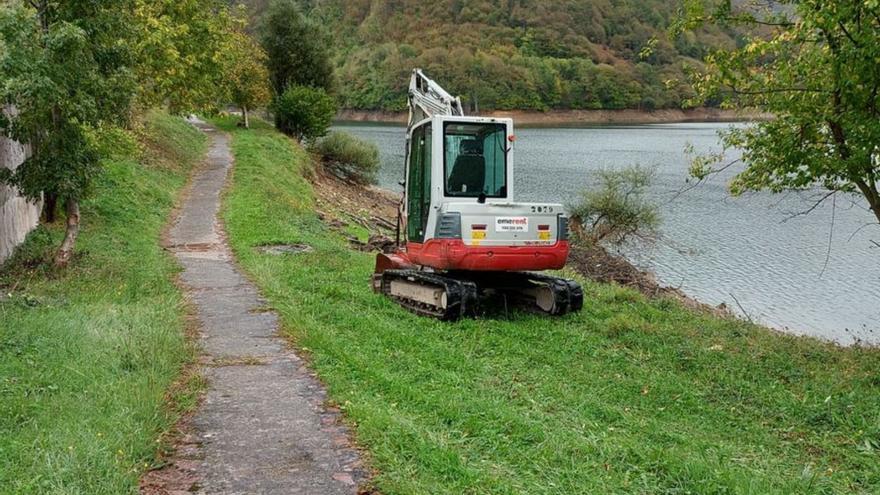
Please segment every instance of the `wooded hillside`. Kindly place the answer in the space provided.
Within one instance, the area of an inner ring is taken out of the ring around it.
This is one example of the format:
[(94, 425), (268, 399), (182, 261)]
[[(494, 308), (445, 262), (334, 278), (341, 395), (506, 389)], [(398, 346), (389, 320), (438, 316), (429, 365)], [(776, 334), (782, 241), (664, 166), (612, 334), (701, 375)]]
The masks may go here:
[[(734, 36), (714, 26), (670, 40), (665, 32), (677, 13), (678, 3), (657, 0), (442, 0), (427, 2), (416, 0), (300, 0), (304, 13), (328, 30), (336, 56), (338, 91), (343, 108), (403, 110), (410, 69), (420, 66), (453, 93), (460, 94), (468, 107), (483, 109), (605, 109), (636, 108), (645, 110), (679, 107), (690, 92), (683, 65), (697, 66), (708, 47), (734, 46)], [(250, 0), (256, 16), (268, 0)]]

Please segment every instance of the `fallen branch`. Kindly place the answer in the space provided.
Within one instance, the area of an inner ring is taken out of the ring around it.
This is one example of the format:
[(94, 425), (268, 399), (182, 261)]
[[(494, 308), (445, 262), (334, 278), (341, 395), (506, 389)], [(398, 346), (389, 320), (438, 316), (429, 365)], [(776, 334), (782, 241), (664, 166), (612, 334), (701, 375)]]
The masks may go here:
[(754, 323), (748, 312), (747, 312), (733, 293), (729, 293), (729, 294), (734, 300), (737, 305), (743, 314), (747, 319), (750, 323)]

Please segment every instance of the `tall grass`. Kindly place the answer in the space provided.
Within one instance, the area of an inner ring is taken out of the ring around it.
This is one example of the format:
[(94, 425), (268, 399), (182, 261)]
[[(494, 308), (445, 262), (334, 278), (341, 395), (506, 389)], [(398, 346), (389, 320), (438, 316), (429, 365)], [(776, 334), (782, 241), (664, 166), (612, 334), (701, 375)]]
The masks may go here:
[[(345, 241), (324, 227), (313, 212), (310, 185), (298, 174), (306, 167), (307, 155), (291, 141), (267, 128), (244, 132), (234, 130), (235, 180), (223, 213), (235, 253), (281, 315), (285, 330), (298, 347), (311, 355), (313, 365), (356, 429), (357, 439), (368, 451), (380, 492), (387, 494), (533, 493), (537, 494), (584, 493), (746, 494), (753, 493), (880, 493), (880, 399), (880, 351), (856, 348), (844, 349), (814, 340), (784, 335), (741, 322), (695, 314), (669, 300), (650, 300), (628, 289), (585, 282), (586, 300), (582, 313), (558, 319), (522, 314), (447, 323), (416, 317), (369, 290), (372, 256), (347, 249)], [(264, 255), (254, 247), (277, 242), (306, 243), (316, 248), (312, 252), (281, 256)]]
[(143, 133), (144, 150), (106, 162), (94, 196), (83, 204), (83, 228), (72, 267), (56, 272), (48, 262), (63, 233), (59, 225), (38, 228), (0, 272), (0, 288), (5, 296), (0, 303), (0, 493), (122, 494), (136, 492), (138, 475), (153, 461), (157, 438), (176, 420), (176, 412), (168, 408), (165, 394), (193, 353), (184, 336), (184, 300), (173, 282), (178, 267), (159, 246), (160, 233), (191, 166), (201, 157), (206, 145), (203, 135), (181, 120), (158, 112), (149, 114)]

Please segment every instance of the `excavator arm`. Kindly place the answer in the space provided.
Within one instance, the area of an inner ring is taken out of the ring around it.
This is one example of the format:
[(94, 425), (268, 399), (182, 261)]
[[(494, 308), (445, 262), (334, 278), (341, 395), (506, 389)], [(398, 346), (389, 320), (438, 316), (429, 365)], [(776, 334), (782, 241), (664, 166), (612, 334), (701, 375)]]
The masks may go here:
[(412, 74), (409, 89), (408, 101), (409, 113), (408, 129), (412, 128), (416, 123), (436, 115), (465, 116), (459, 96), (455, 98), (434, 81), (429, 78), (419, 69), (415, 69)]

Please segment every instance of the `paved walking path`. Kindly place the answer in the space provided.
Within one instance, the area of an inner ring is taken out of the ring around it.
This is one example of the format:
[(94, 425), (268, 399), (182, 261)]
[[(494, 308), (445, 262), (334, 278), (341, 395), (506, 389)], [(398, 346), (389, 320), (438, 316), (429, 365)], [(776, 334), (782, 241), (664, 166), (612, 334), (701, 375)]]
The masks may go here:
[(266, 304), (252, 284), (243, 277), (233, 260), (218, 219), (221, 194), (233, 163), (228, 136), (199, 121), (198, 126), (210, 135), (211, 143), (206, 163), (193, 178), (190, 190), (170, 231), (170, 248), (184, 269), (181, 279), (196, 310), (201, 329), (201, 342), (205, 356), (204, 374), (208, 382), (208, 390), (204, 401), (192, 420), (191, 433), (184, 438), (170, 467), (179, 482), (163, 482), (161, 472), (144, 482), (154, 486), (153, 493), (173, 493), (177, 490), (194, 490), (206, 494), (353, 494), (363, 477), (356, 451), (350, 447), (346, 429), (338, 423), (338, 413), (323, 409), (324, 393), (322, 386), (278, 334), (278, 315), (263, 309)]

